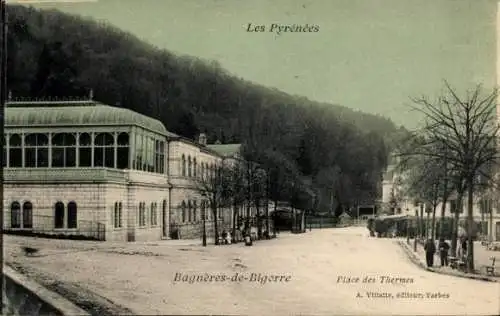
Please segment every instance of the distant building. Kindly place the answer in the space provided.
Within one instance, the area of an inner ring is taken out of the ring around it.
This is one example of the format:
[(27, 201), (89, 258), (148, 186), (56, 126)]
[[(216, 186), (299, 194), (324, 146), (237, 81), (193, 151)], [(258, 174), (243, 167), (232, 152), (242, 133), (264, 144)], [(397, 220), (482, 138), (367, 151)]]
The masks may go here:
[[(4, 231), (14, 233), (77, 235), (103, 240), (131, 241), (138, 240), (157, 240), (171, 237), (172, 230), (176, 229), (180, 238), (198, 238), (202, 213), (206, 203), (193, 187), (193, 179), (212, 170), (228, 155), (237, 157), (239, 145), (220, 145), (212, 150), (201, 135), (199, 142), (193, 142), (169, 132), (161, 122), (127, 109), (114, 107), (92, 101), (15, 101), (7, 103), (5, 114), (4, 181)], [(221, 211), (221, 228), (231, 225), (231, 215)], [(209, 211), (207, 224), (209, 231), (214, 223)]]
[(381, 212), (392, 215), (403, 214), (410, 208), (410, 200), (405, 191), (404, 182), (406, 178), (406, 175), (400, 172), (397, 167), (399, 162), (397, 158), (393, 155), (388, 166), (386, 171), (383, 176), (382, 187), (382, 191)]

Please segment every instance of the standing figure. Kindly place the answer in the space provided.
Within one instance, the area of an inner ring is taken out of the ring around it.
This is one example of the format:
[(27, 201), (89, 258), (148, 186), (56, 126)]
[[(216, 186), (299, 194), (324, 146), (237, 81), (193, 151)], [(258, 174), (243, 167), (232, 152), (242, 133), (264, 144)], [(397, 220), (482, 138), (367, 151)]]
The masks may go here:
[(462, 256), (462, 261), (466, 261), (467, 255), (467, 250), (468, 242), (467, 238), (463, 237), (461, 242)]
[(448, 266), (448, 254), (450, 247), (448, 243), (443, 239), (445, 238), (440, 238), (439, 245), (439, 251), (441, 262), (441, 267), (446, 266)]
[(433, 265), (434, 257), (435, 251), (436, 253), (436, 248), (435, 244), (432, 239), (428, 239), (425, 244), (424, 247), (424, 249), (426, 253), (426, 262), (428, 267), (432, 267)]

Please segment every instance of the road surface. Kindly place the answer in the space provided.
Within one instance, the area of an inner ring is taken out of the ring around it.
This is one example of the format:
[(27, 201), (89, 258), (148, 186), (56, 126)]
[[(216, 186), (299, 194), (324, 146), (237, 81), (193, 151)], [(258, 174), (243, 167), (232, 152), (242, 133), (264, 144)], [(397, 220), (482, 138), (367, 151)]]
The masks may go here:
[[(310, 315), (466, 315), (500, 314), (500, 283), (491, 283), (436, 274), (422, 270), (409, 261), (400, 247), (393, 240), (368, 237), (366, 227), (345, 228), (316, 230), (299, 235), (281, 234), (278, 239), (255, 242), (251, 248), (241, 244), (216, 247), (190, 246), (177, 241), (162, 241), (155, 243), (132, 243), (124, 244), (50, 240), (5, 236), (6, 261), (25, 268), (38, 278), (56, 281), (98, 294), (136, 314), (181, 314)], [(40, 257), (24, 257), (18, 249), (25, 244), (40, 247)]]

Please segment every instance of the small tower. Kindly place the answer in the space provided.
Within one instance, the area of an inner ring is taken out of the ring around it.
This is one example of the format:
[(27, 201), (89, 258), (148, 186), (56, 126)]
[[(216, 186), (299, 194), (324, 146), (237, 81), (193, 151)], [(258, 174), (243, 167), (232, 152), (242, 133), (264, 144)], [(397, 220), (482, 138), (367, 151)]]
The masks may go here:
[(205, 133), (200, 133), (198, 139), (198, 143), (203, 146), (206, 146), (207, 144), (207, 138)]

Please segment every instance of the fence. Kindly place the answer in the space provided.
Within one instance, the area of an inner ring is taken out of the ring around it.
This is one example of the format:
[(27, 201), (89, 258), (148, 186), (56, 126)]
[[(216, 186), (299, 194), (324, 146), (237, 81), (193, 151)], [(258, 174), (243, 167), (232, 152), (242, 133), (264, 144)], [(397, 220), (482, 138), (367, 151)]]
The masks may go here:
[(54, 217), (43, 215), (33, 215), (31, 227), (26, 227), (26, 226), (19, 228), (5, 227), (3, 231), (7, 234), (27, 236), (33, 236), (49, 238), (85, 240), (90, 240), (105, 241), (105, 224), (99, 222), (84, 220), (76, 220), (76, 228), (55, 228), (55, 224)]
[(322, 228), (332, 228), (337, 226), (337, 219), (334, 217), (325, 217), (307, 216), (306, 219), (306, 228), (308, 229), (317, 228), (321, 229)]

